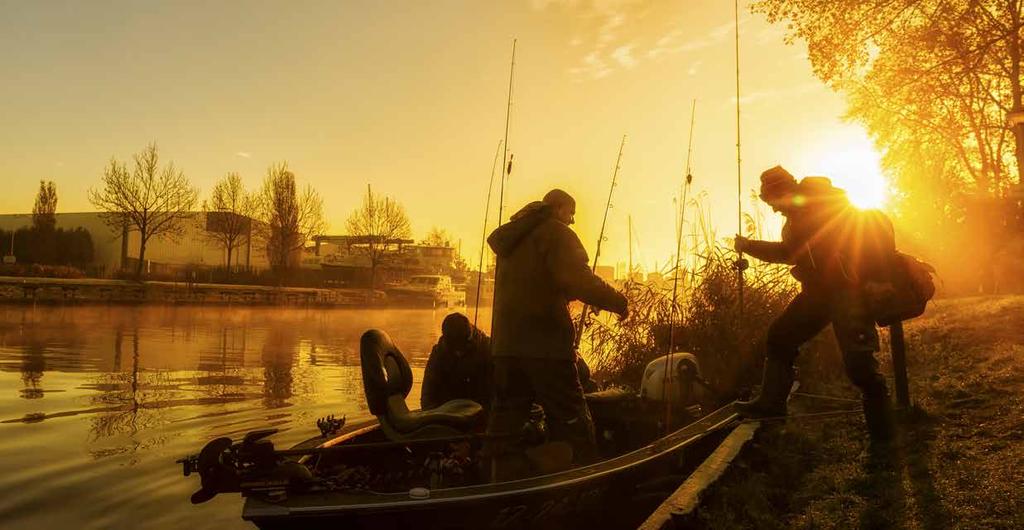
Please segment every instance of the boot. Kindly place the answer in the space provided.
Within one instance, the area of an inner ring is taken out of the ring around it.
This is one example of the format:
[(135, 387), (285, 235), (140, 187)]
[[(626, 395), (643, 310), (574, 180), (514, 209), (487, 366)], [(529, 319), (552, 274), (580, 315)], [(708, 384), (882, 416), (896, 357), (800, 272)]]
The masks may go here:
[(764, 365), (763, 380), (760, 394), (755, 398), (749, 401), (740, 401), (735, 403), (735, 409), (740, 415), (750, 418), (760, 418), (776, 416), (785, 416), (787, 412), (787, 401), (794, 377), (794, 371), (791, 363), (786, 363), (775, 359), (767, 358)]
[(894, 429), (892, 419), (892, 410), (887, 392), (883, 392), (878, 395), (869, 396), (865, 395), (863, 401), (863, 409), (865, 420), (872, 444), (883, 444), (891, 441), (894, 435)]

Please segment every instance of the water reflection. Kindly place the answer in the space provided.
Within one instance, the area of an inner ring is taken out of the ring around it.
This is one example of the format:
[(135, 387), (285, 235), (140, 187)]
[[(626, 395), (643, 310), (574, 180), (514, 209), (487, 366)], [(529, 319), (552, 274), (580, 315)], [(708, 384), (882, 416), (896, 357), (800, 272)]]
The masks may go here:
[[(353, 421), (368, 417), (358, 362), (358, 338), (370, 326), (388, 330), (409, 358), (418, 379), (445, 311), (322, 311), (298, 309), (151, 307), (0, 307), (0, 467), (0, 488), (13, 494), (0, 496), (0, 520), (14, 528), (51, 527), (136, 527), (139, 517), (158, 518), (163, 526), (201, 528), (244, 528), (237, 498), (194, 508), (186, 500), (196, 484), (179, 477), (172, 460), (199, 449), (207, 440), (224, 435), (237, 438), (248, 431), (273, 426), (281, 429), (274, 442), (286, 447), (316, 433), (315, 418), (329, 414), (346, 415)], [(26, 448), (48, 447), (31, 459), (24, 458)], [(409, 399), (417, 401), (419, 379)], [(51, 510), (56, 504), (68, 510)]]

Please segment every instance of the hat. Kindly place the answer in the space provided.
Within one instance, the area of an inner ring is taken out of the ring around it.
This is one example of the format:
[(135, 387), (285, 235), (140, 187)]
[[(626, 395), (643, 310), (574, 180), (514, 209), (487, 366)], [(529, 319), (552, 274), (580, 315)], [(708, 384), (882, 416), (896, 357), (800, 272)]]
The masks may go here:
[(560, 189), (552, 189), (543, 197), (542, 202), (552, 207), (556, 208), (568, 205), (575, 205), (575, 201), (571, 195)]
[(777, 165), (763, 172), (760, 177), (761, 183), (760, 194), (760, 198), (767, 201), (781, 197), (792, 191), (796, 187), (797, 183), (794, 176), (781, 166)]
[(453, 313), (446, 316), (442, 322), (442, 335), (447, 338), (459, 342), (464, 341), (469, 339), (472, 332), (472, 327), (467, 317), (460, 313)]

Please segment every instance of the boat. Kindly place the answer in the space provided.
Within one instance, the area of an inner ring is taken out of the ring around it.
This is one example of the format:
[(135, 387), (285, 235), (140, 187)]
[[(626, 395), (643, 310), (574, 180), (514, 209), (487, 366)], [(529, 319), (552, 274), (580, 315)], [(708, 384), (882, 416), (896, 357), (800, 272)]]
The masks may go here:
[[(239, 492), (246, 498), (241, 516), (261, 528), (508, 528), (634, 527), (701, 461), (740, 419), (729, 404), (705, 415), (686, 390), (702, 385), (695, 356), (681, 352), (655, 360), (644, 373), (641, 388), (660, 382), (662, 391), (641, 393), (617, 386), (587, 395), (598, 436), (601, 459), (589, 465), (570, 467), (558, 443), (537, 438), (526, 452), (536, 475), (503, 482), (491, 482), (481, 450), (488, 440), (482, 432), (482, 406), (470, 400), (453, 400), (435, 409), (409, 411), (404, 401), (412, 386), (412, 374), (402, 353), (383, 330), (368, 330), (360, 340), (360, 355), (366, 400), (375, 419), (350, 425), (331, 417), (317, 420), (321, 433), (289, 449), (277, 451), (269, 439), (274, 429), (249, 433), (239, 443), (223, 437), (209, 442), (199, 454), (180, 460), (185, 475), (199, 473), (202, 487), (191, 497), (194, 503), (204, 502), (220, 493)], [(674, 366), (674, 374), (665, 379), (665, 366)], [(658, 400), (657, 395), (672, 396), (674, 403)], [(668, 406), (676, 415), (665, 414)]]
[(446, 307), (458, 305), (459, 298), (452, 284), (451, 277), (444, 275), (416, 275), (409, 278), (405, 283), (390, 286), (385, 289), (389, 304), (435, 307)]

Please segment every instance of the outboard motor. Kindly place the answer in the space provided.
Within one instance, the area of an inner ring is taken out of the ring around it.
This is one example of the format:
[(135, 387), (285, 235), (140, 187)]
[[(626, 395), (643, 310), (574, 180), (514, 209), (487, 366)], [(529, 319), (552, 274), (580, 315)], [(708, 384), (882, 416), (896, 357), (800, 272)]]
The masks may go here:
[[(663, 402), (667, 399), (672, 401), (673, 406), (688, 406), (701, 403), (704, 399), (708, 390), (701, 374), (697, 358), (692, 353), (682, 352), (676, 352), (658, 358), (650, 362), (645, 369), (640, 388), (640, 397), (646, 400), (654, 402)], [(672, 373), (665, 374), (670, 358), (673, 369)]]

